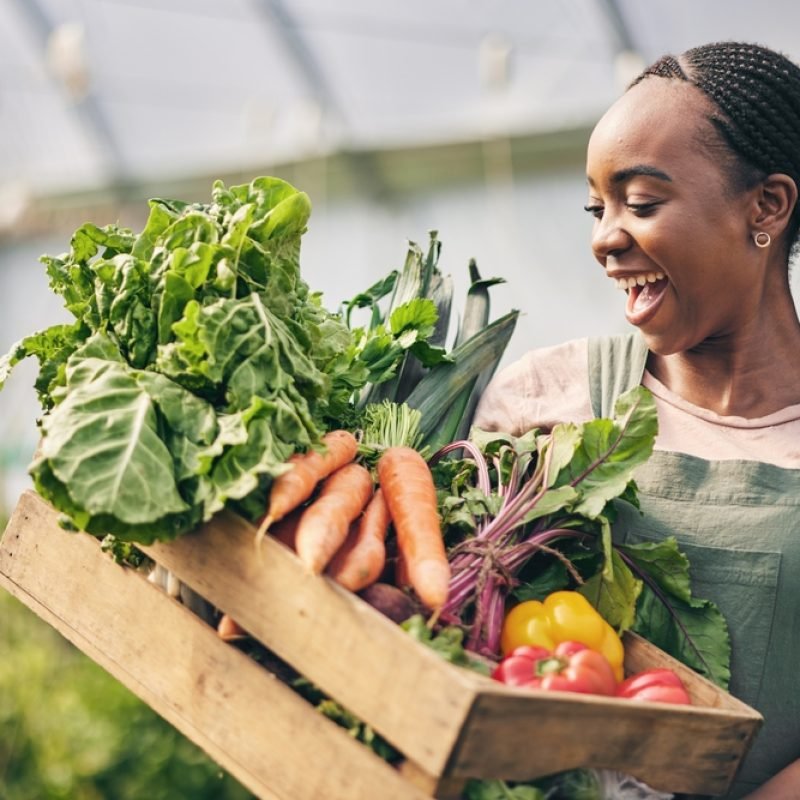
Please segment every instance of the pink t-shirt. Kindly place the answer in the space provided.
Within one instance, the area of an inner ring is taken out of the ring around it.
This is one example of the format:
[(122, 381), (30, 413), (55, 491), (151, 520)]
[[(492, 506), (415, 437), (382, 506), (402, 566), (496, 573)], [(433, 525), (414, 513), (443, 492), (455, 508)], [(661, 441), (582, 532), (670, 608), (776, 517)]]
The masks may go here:
[[(533, 427), (549, 428), (559, 422), (583, 422), (593, 418), (590, 393), (588, 365), (588, 340), (583, 338), (552, 347), (532, 350), (497, 374), (483, 395), (476, 412), (474, 424), (486, 430), (498, 430), (519, 434)], [(653, 393), (658, 412), (659, 430), (655, 445), (656, 449), (678, 452), (709, 460), (754, 460), (785, 468), (800, 468), (800, 404), (787, 407), (764, 417), (752, 419), (720, 415), (687, 402), (645, 371), (642, 383)]]

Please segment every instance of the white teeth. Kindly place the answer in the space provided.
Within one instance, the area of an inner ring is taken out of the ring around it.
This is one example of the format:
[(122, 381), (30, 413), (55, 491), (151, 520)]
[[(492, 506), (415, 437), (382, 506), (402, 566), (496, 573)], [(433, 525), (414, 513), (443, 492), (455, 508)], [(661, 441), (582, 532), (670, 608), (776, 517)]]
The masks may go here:
[(615, 279), (615, 284), (618, 289), (627, 290), (635, 286), (643, 286), (647, 283), (653, 283), (660, 280), (664, 280), (665, 276), (663, 272), (657, 271), (633, 277), (623, 277)]

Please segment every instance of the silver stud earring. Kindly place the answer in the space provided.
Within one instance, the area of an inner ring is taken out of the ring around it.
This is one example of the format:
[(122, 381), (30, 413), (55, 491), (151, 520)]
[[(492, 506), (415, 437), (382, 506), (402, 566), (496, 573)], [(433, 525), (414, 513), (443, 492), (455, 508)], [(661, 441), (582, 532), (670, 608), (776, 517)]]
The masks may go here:
[(756, 246), (760, 248), (764, 248), (768, 247), (771, 243), (771, 237), (766, 231), (760, 231), (753, 234), (753, 239)]

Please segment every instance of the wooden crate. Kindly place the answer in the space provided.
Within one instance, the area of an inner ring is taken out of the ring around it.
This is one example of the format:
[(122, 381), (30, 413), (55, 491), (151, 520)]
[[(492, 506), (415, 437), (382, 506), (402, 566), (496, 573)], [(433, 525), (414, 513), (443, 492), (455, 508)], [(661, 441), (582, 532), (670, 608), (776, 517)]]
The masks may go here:
[(626, 635), (626, 670), (635, 671), (651, 666), (667, 665), (681, 674), (694, 700), (694, 706), (670, 706), (581, 695), (533, 693), (508, 687), (445, 662), (357, 597), (325, 578), (308, 575), (290, 550), (268, 538), (256, 552), (253, 527), (234, 515), (221, 514), (202, 529), (173, 543), (146, 547), (148, 554), (219, 608), (229, 613), (264, 645), (381, 734), (408, 758), (400, 770), (390, 766), (318, 712), (266, 669), (218, 638), (209, 626), (133, 571), (116, 565), (89, 535), (65, 533), (57, 524), (58, 513), (31, 491), (22, 496), (0, 544), (0, 583), (160, 713), (258, 796), (283, 800), (375, 798), (405, 800), (458, 797), (468, 778), (523, 780), (579, 766), (618, 769), (664, 791), (713, 794), (726, 792), (762, 721), (760, 715), (637, 636)]

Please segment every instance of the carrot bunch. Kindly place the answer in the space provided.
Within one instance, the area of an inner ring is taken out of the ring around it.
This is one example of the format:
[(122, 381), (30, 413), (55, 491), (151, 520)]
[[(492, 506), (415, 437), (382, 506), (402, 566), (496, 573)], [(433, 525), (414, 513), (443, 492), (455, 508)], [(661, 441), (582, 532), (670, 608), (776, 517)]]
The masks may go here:
[(402, 561), (409, 584), (424, 605), (437, 612), (447, 600), (450, 571), (438, 516), (436, 492), (429, 466), (415, 449), (404, 446), (387, 447), (377, 462), (377, 488), (369, 470), (356, 461), (358, 446), (356, 439), (348, 431), (334, 431), (323, 437), (324, 450), (295, 455), (290, 460), (291, 469), (277, 478), (272, 486), (267, 513), (259, 528), (259, 537), (268, 531), (296, 551), (303, 564), (314, 574), (325, 572), (348, 590), (360, 591), (378, 580), (386, 566), (386, 538), (391, 522), (397, 538), (398, 556)]

